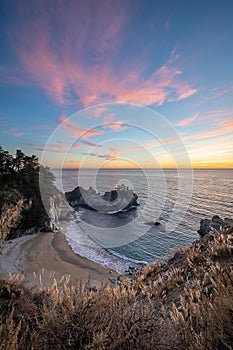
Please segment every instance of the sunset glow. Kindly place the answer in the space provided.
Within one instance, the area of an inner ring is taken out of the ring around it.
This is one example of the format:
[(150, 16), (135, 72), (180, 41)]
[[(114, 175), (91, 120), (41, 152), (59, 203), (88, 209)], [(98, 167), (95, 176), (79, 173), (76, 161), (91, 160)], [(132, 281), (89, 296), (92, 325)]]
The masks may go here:
[[(193, 168), (233, 168), (233, 54), (232, 37), (233, 33), (232, 18), (233, 4), (229, 1), (198, 1), (194, 2), (132, 1), (37, 1), (20, 0), (16, 2), (2, 0), (0, 13), (2, 26), (0, 68), (1, 107), (0, 111), (1, 135), (1, 145), (13, 153), (18, 148), (29, 154), (35, 154), (49, 167), (60, 167), (61, 160), (66, 168), (91, 167), (122, 168), (185, 167), (189, 164), (179, 156), (178, 144), (183, 143)], [(108, 103), (141, 105), (162, 115), (165, 121), (173, 126), (177, 134), (172, 136), (161, 131), (162, 141), (156, 130), (157, 125), (153, 125), (153, 133), (149, 134), (150, 126), (145, 123), (144, 132), (138, 130), (138, 125), (143, 129), (144, 114), (125, 114), (124, 109), (106, 108)], [(84, 108), (85, 112), (75, 119), (71, 117)], [(59, 127), (59, 137), (52, 136)], [(95, 105), (95, 109), (87, 109)]]

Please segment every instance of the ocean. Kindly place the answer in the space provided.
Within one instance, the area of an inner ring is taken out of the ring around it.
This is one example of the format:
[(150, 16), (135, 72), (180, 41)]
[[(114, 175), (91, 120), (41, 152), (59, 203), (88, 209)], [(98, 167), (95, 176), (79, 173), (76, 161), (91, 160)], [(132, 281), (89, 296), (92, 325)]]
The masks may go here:
[[(89, 169), (63, 169), (62, 171), (54, 169), (55, 184), (62, 192), (71, 191), (79, 185), (87, 189), (90, 185), (100, 193), (113, 189), (118, 185), (123, 184), (134, 191), (138, 196), (139, 207), (124, 211), (108, 214), (81, 208), (76, 214), (77, 218), (69, 223), (67, 231), (67, 241), (75, 253), (99, 263), (104, 266), (122, 273), (131, 265), (136, 266), (153, 262), (163, 261), (169, 251), (178, 247), (191, 244), (195, 240), (199, 238), (197, 231), (202, 218), (211, 218), (214, 214), (223, 217), (233, 217), (233, 169), (197, 169), (192, 171), (183, 169), (179, 170), (173, 169), (160, 170), (156, 169), (103, 169), (99, 170)], [(152, 222), (159, 222), (157, 226)]]

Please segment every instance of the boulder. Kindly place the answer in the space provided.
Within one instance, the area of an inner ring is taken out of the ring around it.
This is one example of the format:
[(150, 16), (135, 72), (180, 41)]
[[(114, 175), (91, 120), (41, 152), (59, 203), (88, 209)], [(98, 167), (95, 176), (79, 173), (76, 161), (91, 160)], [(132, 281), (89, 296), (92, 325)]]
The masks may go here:
[(224, 218), (224, 225), (228, 228), (232, 228), (233, 226), (233, 219), (229, 218)]
[(210, 232), (214, 232), (218, 231), (222, 229), (227, 229), (233, 227), (233, 219), (228, 218), (222, 219), (217, 215), (214, 215), (211, 220), (209, 219), (201, 219), (200, 224), (200, 229), (196, 231), (203, 237)]
[(159, 226), (161, 223), (157, 221), (153, 224), (156, 226)]
[(196, 231), (202, 236), (202, 237), (210, 232), (210, 226), (211, 220), (207, 219), (201, 219), (200, 224), (200, 229)]
[(147, 225), (153, 226), (157, 226), (161, 225), (161, 223), (157, 221), (153, 222), (155, 221), (151, 221), (144, 223)]
[(225, 221), (218, 216), (219, 215), (214, 215), (212, 218), (212, 223), (216, 223), (222, 225), (224, 222)]

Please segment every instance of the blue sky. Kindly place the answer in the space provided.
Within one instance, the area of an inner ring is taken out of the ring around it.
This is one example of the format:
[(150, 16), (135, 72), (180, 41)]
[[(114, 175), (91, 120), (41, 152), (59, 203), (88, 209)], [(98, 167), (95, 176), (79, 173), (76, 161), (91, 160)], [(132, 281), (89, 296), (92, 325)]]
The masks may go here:
[[(156, 142), (159, 136), (153, 126), (153, 136), (144, 131), (137, 132), (137, 126), (143, 127), (142, 119), (135, 108), (135, 115), (130, 116), (116, 112), (115, 107), (105, 108), (104, 103), (130, 103), (147, 107), (159, 113), (174, 126), (175, 139), (184, 142), (193, 167), (233, 167), (233, 27), (232, 23), (233, 3), (229, 1), (101, 1), (24, 1), (2, 0), (0, 6), (1, 40), (0, 53), (0, 102), (1, 145), (12, 152), (19, 148), (30, 154), (37, 154), (40, 159), (45, 148), (46, 163), (51, 166), (58, 165), (59, 159), (69, 159), (62, 164), (69, 167), (79, 166), (85, 157), (87, 166), (94, 167), (107, 160), (110, 167), (130, 166), (134, 160), (146, 167), (153, 167), (157, 161), (162, 166), (174, 166)], [(64, 132), (64, 138), (46, 145), (56, 129), (59, 137), (61, 128)], [(164, 137), (164, 150), (167, 144), (172, 144), (173, 152), (176, 152), (175, 141)], [(142, 154), (136, 146), (129, 146), (129, 142), (139, 144), (147, 153)], [(79, 145), (67, 155), (68, 146), (74, 143)], [(89, 113), (74, 113), (96, 105)], [(80, 136), (90, 128), (99, 131)], [(74, 136), (72, 129), (77, 131)]]

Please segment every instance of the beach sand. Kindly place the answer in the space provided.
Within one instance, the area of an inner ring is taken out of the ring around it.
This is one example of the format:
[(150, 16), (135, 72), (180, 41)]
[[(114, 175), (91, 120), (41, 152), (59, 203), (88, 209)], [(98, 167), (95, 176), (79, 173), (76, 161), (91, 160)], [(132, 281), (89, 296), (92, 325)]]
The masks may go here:
[(80, 256), (74, 253), (68, 244), (63, 233), (42, 232), (33, 235), (21, 237), (4, 243), (3, 248), (2, 256), (0, 256), (0, 278), (7, 278), (9, 273), (16, 274), (23, 277), (22, 284), (33, 291), (35, 291), (43, 287), (50, 287), (55, 278), (58, 283), (58, 286), (64, 284), (64, 278), (68, 278), (71, 284), (79, 286), (80, 282), (99, 287), (103, 283), (107, 283), (113, 285), (108, 278), (115, 278), (118, 276), (117, 272), (108, 269), (98, 264)]

